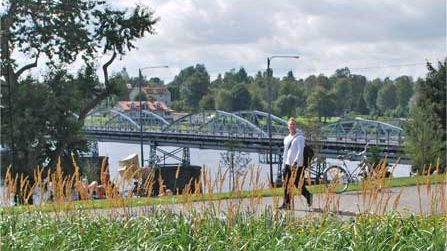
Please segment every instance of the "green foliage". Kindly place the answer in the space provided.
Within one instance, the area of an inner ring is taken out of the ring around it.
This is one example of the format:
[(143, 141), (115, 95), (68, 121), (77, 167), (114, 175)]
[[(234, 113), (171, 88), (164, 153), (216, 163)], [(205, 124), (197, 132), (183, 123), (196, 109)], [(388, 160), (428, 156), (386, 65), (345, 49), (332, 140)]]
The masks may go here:
[(414, 94), (413, 87), (413, 82), (410, 76), (401, 76), (395, 80), (396, 91), (396, 95), (398, 107), (401, 111), (399, 111), (400, 114), (404, 114), (408, 111), (408, 107), (410, 99), (413, 95)]
[(303, 102), (297, 97), (289, 94), (290, 95), (283, 95), (281, 96), (274, 102), (273, 107), (274, 113), (282, 117), (287, 116), (285, 117), (295, 116), (297, 109), (298, 108), (303, 106)]
[(251, 99), (250, 94), (245, 85), (245, 84), (240, 83), (235, 85), (234, 86), (231, 90), (232, 109), (236, 111), (241, 110), (248, 110), (251, 102)]
[(232, 99), (231, 92), (224, 89), (221, 89), (217, 94), (215, 101), (215, 105), (217, 110), (230, 111), (234, 110), (233, 109), (233, 103)]
[(147, 97), (146, 93), (142, 92), (141, 94), (137, 94), (134, 98), (133, 101), (139, 101), (140, 99), (140, 95), (141, 97), (141, 101), (148, 101), (148, 97)]
[(214, 110), (215, 108), (215, 99), (213, 94), (208, 94), (204, 96), (203, 96), (199, 103), (200, 109), (203, 110)]
[(324, 116), (324, 118), (329, 117), (334, 115), (334, 108), (339, 100), (336, 100), (335, 95), (322, 88), (317, 88), (308, 96), (307, 103), (308, 112), (312, 113), (310, 114), (314, 114), (319, 117), (319, 122)]
[[(44, 4), (40, 1), (30, 0), (17, 1), (9, 0), (4, 2), (4, 10), (1, 14), (2, 75), (8, 82), (10, 92), (3, 92), (2, 106), (6, 108), (3, 114), (11, 118), (6, 122), (2, 119), (2, 141), (17, 151), (18, 162), (25, 165), (15, 167), (29, 173), (36, 165), (36, 160), (40, 165), (49, 159), (56, 160), (59, 155), (67, 162), (71, 162), (71, 153), (85, 148), (85, 141), (80, 130), (88, 113), (111, 95), (125, 96), (123, 81), (116, 77), (109, 79), (108, 68), (118, 56), (123, 56), (134, 48), (134, 42), (148, 34), (154, 34), (154, 25), (159, 21), (148, 8), (137, 5), (132, 11), (113, 9), (100, 0), (81, 0), (65, 1), (54, 1)], [(43, 60), (50, 67), (46, 80), (42, 83), (24, 83), (21, 79), (23, 73), (38, 66), (38, 60)], [(102, 67), (104, 83), (100, 85), (93, 64), (97, 58), (107, 54), (111, 56)], [(83, 60), (84, 68), (75, 79), (64, 70), (79, 58)], [(40, 114), (38, 125), (25, 122), (36, 114)], [(32, 142), (26, 148), (18, 145), (23, 142)], [(34, 134), (20, 134), (22, 130), (28, 132), (37, 132)], [(27, 61), (32, 63), (19, 66), (18, 63)], [(27, 103), (23, 95), (34, 101)], [(35, 111), (44, 106), (45, 112)], [(45, 127), (36, 131), (35, 127)], [(11, 103), (4, 101), (10, 99)], [(78, 116), (74, 117), (75, 112)]]
[(405, 127), (406, 133), (405, 146), (407, 151), (412, 158), (413, 165), (413, 169), (420, 171), (427, 165), (431, 164), (435, 166), (439, 157), (440, 159), (440, 166), (443, 170), (446, 165), (446, 101), (446, 60), (438, 63), (438, 69), (435, 69), (430, 63), (426, 64), (429, 71), (425, 81), (418, 81), (416, 96), (416, 101), (410, 112), (411, 119)]
[(354, 95), (352, 91), (352, 86), (350, 80), (346, 78), (339, 78), (335, 83), (334, 92), (335, 98), (337, 102), (336, 103), (335, 102), (337, 111), (336, 112), (337, 114), (342, 115), (346, 112), (352, 111), (351, 110), (352, 104), (352, 100)]
[(125, 75), (118, 74), (114, 74), (109, 81), (111, 86), (110, 89), (113, 94), (112, 98), (114, 98), (118, 101), (125, 101), (129, 100), (129, 94), (125, 77)]
[(442, 133), (438, 128), (435, 118), (420, 107), (417, 106), (411, 109), (410, 115), (411, 119), (404, 127), (406, 135), (405, 142), (405, 149), (412, 159), (412, 165), (413, 171), (421, 172), (425, 168), (425, 165), (430, 165), (436, 166), (436, 162), (438, 158), (443, 158), (443, 147), (445, 143), (442, 140), (440, 136)]
[(173, 101), (180, 100), (180, 99), (184, 102), (177, 102), (175, 107), (179, 110), (184, 111), (199, 111), (199, 103), (202, 98), (209, 93), (210, 83), (210, 77), (204, 65), (197, 64), (195, 67), (191, 66), (184, 69), (180, 72), (168, 86), (168, 89), (171, 93), (171, 97)]
[(381, 82), (380, 79), (375, 79), (375, 80), (366, 84), (363, 93), (363, 98), (370, 113), (373, 114), (377, 112), (377, 108), (376, 104), (378, 91), (380, 86), (381, 86)]
[(447, 91), (446, 90), (447, 86), (446, 81), (446, 76), (447, 72), (446, 67), (447, 63), (447, 59), (444, 59), (444, 62), (438, 62), (438, 69), (434, 68), (431, 63), (427, 63), (428, 73), (425, 81), (420, 82), (417, 88), (416, 103), (417, 106), (422, 108), (428, 113), (432, 114), (437, 123), (441, 130), (441, 137), (444, 142), (446, 141), (446, 128), (447, 124), (446, 118), (447, 114), (446, 109), (447, 99), (446, 95)]
[[(71, 153), (77, 154), (81, 151), (87, 150), (87, 142), (83, 135), (82, 124), (76, 117), (74, 113), (80, 110), (85, 100), (89, 98), (85, 93), (86, 90), (85, 85), (95, 85), (94, 80), (86, 76), (89, 73), (79, 73), (79, 78), (75, 78), (67, 73), (63, 70), (58, 70), (47, 75), (44, 82), (40, 83), (30, 78), (20, 81), (16, 89), (15, 103), (13, 113), (15, 117), (14, 122), (14, 132), (16, 144), (16, 150), (19, 155), (16, 171), (27, 174), (33, 178), (32, 171), (36, 166), (50, 160), (57, 160), (59, 155), (67, 168), (66, 173), (71, 170)], [(2, 141), (7, 143), (10, 132), (9, 120), (6, 120), (2, 122)], [(93, 82), (82, 83), (87, 79)], [(50, 161), (50, 166), (54, 164)]]
[(156, 210), (147, 215), (134, 217), (116, 217), (90, 216), (82, 212), (66, 216), (54, 217), (43, 214), (36, 214), (31, 217), (18, 214), (0, 218), (0, 233), (2, 237), (2, 250), (49, 250), (56, 247), (60, 250), (201, 250), (341, 250), (392, 250), (398, 247), (403, 250), (444, 250), (447, 232), (445, 216), (438, 215), (430, 216), (403, 216), (397, 213), (390, 213), (384, 216), (370, 215), (361, 215), (345, 220), (329, 215), (324, 215), (320, 218), (299, 218), (265, 209), (260, 215), (240, 210), (233, 214), (217, 213), (207, 209), (202, 212), (180, 213), (164, 210)]
[(378, 90), (377, 99), (377, 106), (379, 110), (383, 113), (387, 111), (388, 110), (393, 110), (397, 105), (396, 92), (396, 88), (394, 84), (390, 83), (386, 83)]

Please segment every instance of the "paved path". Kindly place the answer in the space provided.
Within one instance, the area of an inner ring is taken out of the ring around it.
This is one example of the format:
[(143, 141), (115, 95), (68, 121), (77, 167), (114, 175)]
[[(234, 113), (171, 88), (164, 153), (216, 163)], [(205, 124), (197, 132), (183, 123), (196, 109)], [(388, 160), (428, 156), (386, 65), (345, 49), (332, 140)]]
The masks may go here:
[[(412, 213), (419, 214), (447, 214), (446, 184), (439, 184), (430, 187), (424, 186), (417, 187), (415, 186), (407, 187), (382, 189), (381, 191), (362, 194), (361, 192), (346, 192), (342, 194), (314, 194), (314, 202), (311, 208), (307, 206), (303, 197), (296, 195), (295, 197), (294, 209), (285, 211), (293, 213), (297, 216), (316, 215), (320, 215), (324, 212), (331, 212), (342, 217), (350, 217), (354, 216), (358, 213), (367, 212), (382, 214), (390, 210), (394, 209), (403, 214), (408, 214)], [(134, 208), (106, 209), (111, 215), (124, 214), (139, 215), (149, 213), (157, 208), (176, 211), (188, 212), (192, 209), (199, 211), (213, 208), (217, 211), (228, 213), (240, 210), (248, 210), (254, 213), (260, 213), (267, 209), (279, 210), (278, 207), (282, 202), (282, 197), (262, 197), (258, 198), (231, 199), (216, 201), (211, 201), (184, 203), (158, 206), (147, 206)]]

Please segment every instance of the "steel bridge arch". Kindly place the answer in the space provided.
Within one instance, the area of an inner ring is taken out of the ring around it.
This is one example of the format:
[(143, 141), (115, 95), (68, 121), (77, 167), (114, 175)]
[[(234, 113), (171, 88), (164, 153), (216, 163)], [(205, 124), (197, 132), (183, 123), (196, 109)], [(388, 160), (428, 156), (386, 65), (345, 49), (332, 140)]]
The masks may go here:
[(241, 136), (254, 137), (252, 136), (261, 137), (267, 137), (267, 134), (260, 128), (244, 118), (232, 113), (217, 110), (215, 111), (205, 111), (197, 113), (190, 113), (176, 120), (162, 130), (164, 132), (187, 133), (211, 134), (220, 135)]
[(84, 127), (95, 130), (100, 130), (123, 131), (134, 131), (139, 130), (140, 126), (129, 116), (119, 111), (111, 109), (112, 110), (99, 110), (88, 114), (86, 118), (84, 123)]
[[(142, 110), (141, 112), (142, 117), (141, 118), (142, 119), (143, 131), (161, 131), (162, 129), (170, 124), (168, 121), (159, 115), (150, 111), (146, 110)], [(130, 111), (132, 112), (127, 112), (126, 114), (139, 125), (140, 125), (140, 117), (139, 111)]]
[(403, 129), (401, 128), (384, 122), (369, 120), (361, 118), (354, 118), (356, 119), (338, 121), (322, 127), (322, 131), (326, 138), (333, 138), (355, 140), (363, 140), (367, 143), (369, 140), (384, 141), (396, 141), (401, 142), (403, 135)]
[[(266, 133), (268, 133), (268, 113), (261, 111), (255, 110), (253, 111), (247, 110), (243, 111), (237, 111), (232, 113), (235, 114), (249, 121), (255, 125), (260, 128)], [(289, 133), (288, 130), (288, 122), (285, 120), (272, 114), (271, 113), (272, 125), (272, 134), (275, 135), (283, 137)]]

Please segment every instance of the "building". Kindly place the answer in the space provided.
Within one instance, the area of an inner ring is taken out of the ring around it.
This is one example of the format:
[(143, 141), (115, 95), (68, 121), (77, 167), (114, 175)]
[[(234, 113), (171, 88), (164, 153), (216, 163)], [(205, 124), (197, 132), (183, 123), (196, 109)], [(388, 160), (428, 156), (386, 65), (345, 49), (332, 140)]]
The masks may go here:
[[(152, 112), (163, 117), (169, 117), (173, 111), (170, 107), (169, 107), (162, 101), (157, 101), (151, 100), (153, 101), (142, 101), (142, 110), (147, 110)], [(119, 101), (117, 106), (116, 109), (122, 112), (126, 112), (139, 111), (140, 107), (140, 102), (138, 101)]]
[(171, 105), (171, 94), (167, 87), (162, 84), (148, 84), (147, 86), (143, 86), (142, 88), (142, 92), (146, 94), (148, 100), (155, 100), (163, 102), (169, 106)]

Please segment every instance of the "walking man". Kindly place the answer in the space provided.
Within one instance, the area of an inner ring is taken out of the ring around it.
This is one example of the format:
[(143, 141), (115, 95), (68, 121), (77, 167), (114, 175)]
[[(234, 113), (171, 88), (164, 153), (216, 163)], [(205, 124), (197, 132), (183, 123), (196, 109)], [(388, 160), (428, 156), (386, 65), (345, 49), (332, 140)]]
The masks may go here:
[(303, 151), (304, 153), (305, 139), (301, 133), (297, 133), (297, 127), (295, 118), (291, 117), (288, 121), (288, 125), (289, 133), (284, 139), (284, 151), (283, 155), (284, 167), (284, 200), (282, 205), (279, 209), (291, 209), (292, 204), (291, 200), (293, 187), (301, 187), (301, 193), (306, 199), (308, 206), (311, 207), (313, 197), (311, 193), (307, 190), (304, 178), (304, 168), (305, 170)]

